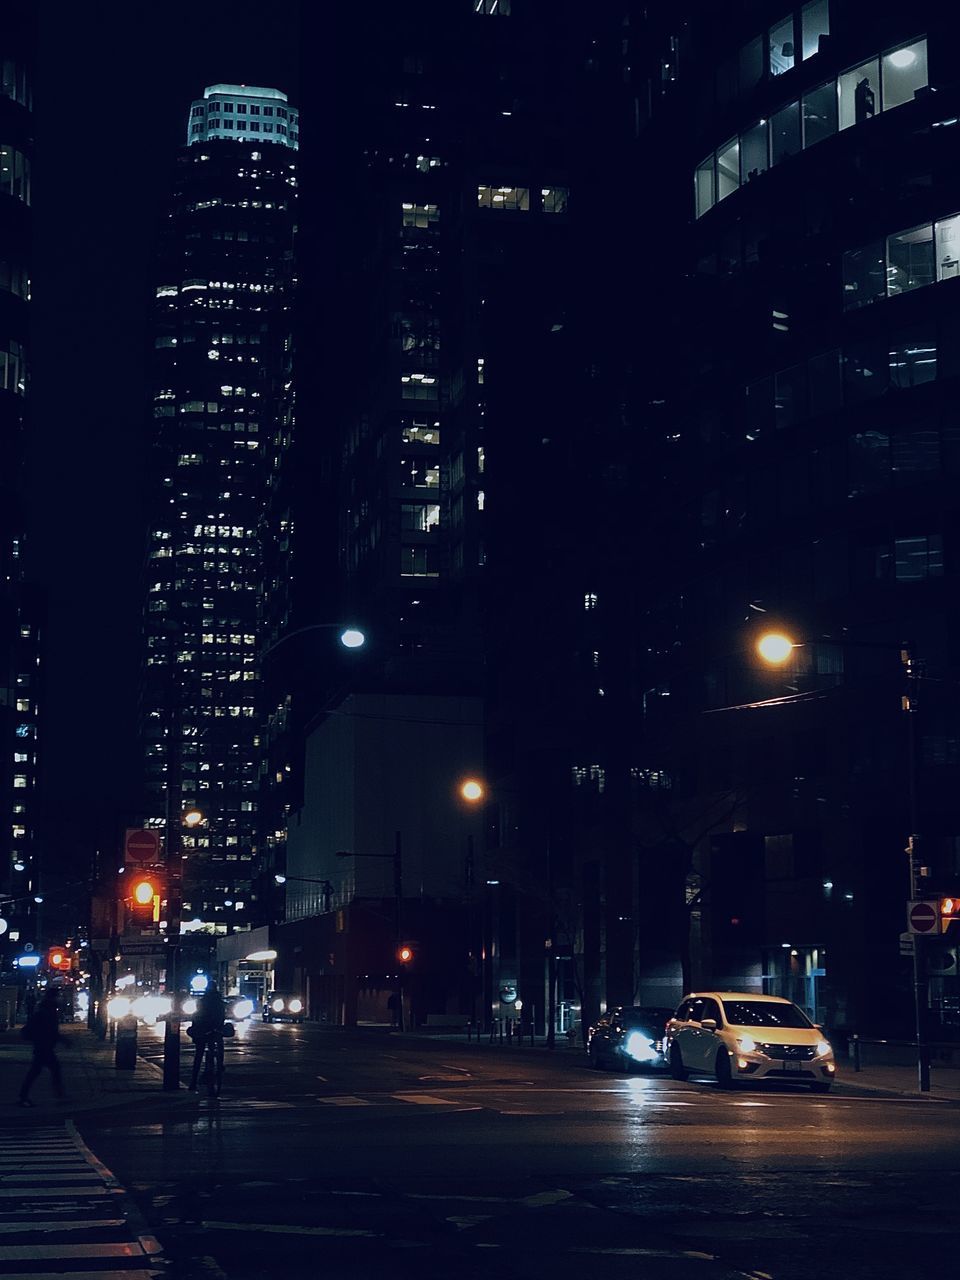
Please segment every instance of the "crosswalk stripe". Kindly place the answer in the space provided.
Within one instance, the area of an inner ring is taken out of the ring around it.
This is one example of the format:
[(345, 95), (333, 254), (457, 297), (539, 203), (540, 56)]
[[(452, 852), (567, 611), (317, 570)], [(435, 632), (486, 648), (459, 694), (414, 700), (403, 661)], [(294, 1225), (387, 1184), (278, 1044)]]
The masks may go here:
[(141, 1258), (147, 1256), (139, 1243), (122, 1242), (118, 1243), (100, 1243), (58, 1244), (0, 1245), (0, 1263), (39, 1260), (65, 1260), (73, 1258)]
[[(134, 1270), (125, 1269), (121, 1270), (89, 1270), (76, 1271), (76, 1275), (84, 1280), (144, 1280), (148, 1277), (161, 1276), (161, 1272), (156, 1270), (146, 1271), (142, 1269)], [(24, 1272), (4, 1273), (4, 1280), (64, 1280), (65, 1274), (62, 1270), (51, 1272), (36, 1272), (32, 1271)]]
[(110, 1194), (107, 1188), (102, 1185), (63, 1187), (0, 1187), (0, 1199), (20, 1198), (25, 1199), (34, 1199), (40, 1197), (57, 1197), (61, 1198), (94, 1197), (106, 1196)]
[(70, 1231), (87, 1230), (105, 1230), (125, 1227), (124, 1219), (117, 1218), (88, 1219), (70, 1218), (39, 1218), (10, 1221), (11, 1220), (0, 1221), (0, 1235), (28, 1234), (41, 1231), (47, 1233), (56, 1230)]
[(459, 1101), (456, 1101), (427, 1094), (398, 1094), (391, 1095), (400, 1101), (417, 1104), (448, 1105), (459, 1105)]
[(350, 1106), (368, 1106), (373, 1104), (368, 1101), (355, 1096), (339, 1096), (335, 1097), (323, 1097), (319, 1100), (327, 1105), (347, 1107)]
[(0, 1176), (0, 1185), (10, 1186), (19, 1184), (28, 1185), (39, 1182), (41, 1185), (49, 1183), (65, 1183), (79, 1181), (99, 1181), (99, 1176), (88, 1169), (78, 1169), (66, 1173), (62, 1171), (54, 1172), (39, 1169), (25, 1171), (18, 1173), (5, 1173)]

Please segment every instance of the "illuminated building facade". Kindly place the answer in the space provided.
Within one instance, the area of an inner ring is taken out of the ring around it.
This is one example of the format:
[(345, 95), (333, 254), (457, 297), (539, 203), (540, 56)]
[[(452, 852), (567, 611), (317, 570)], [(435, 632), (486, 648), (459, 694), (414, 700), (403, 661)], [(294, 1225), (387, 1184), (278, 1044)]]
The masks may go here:
[[(960, 349), (956, 312), (960, 253), (960, 188), (955, 161), (960, 103), (956, 55), (960, 19), (945, 5), (812, 3), (765, 4), (675, 14), (680, 71), (667, 128), (685, 133), (680, 171), (666, 175), (684, 202), (676, 253), (686, 275), (678, 347), (685, 355), (685, 385), (674, 390), (675, 484), (692, 486), (681, 554), (660, 606), (682, 642), (664, 653), (656, 682), (672, 696), (660, 709), (664, 743), (687, 789), (686, 828), (698, 847), (686, 866), (693, 983), (762, 989), (791, 996), (834, 1027), (910, 1029), (913, 1013), (912, 962), (899, 951), (910, 887), (907, 835), (918, 831), (917, 897), (957, 891), (960, 841), (955, 799), (960, 784), (958, 554), (956, 382)], [(955, 951), (930, 944), (930, 1011), (945, 1035), (960, 1024)], [(802, 645), (778, 671), (762, 666), (751, 643), (773, 622)], [(924, 673), (912, 717), (901, 711), (903, 643), (910, 643)], [(908, 756), (907, 719), (913, 720), (915, 755)]]
[(34, 56), (32, 23), (25, 6), (11, 5), (0, 15), (0, 809), (3, 826), (0, 890), (17, 900), (2, 911), (10, 926), (3, 941), (15, 949), (34, 936), (32, 895), (37, 875), (38, 730), (40, 721), (40, 619), (37, 598), (24, 579), (23, 471), (28, 415), (30, 337), (29, 316), (31, 256), (31, 169), (33, 153), (32, 97)]
[[(149, 473), (150, 527), (144, 587), (144, 645), (141, 719), (145, 754), (148, 823), (163, 826), (168, 807), (175, 819), (186, 805), (198, 805), (205, 817), (201, 828), (184, 834), (185, 874), (182, 913), (189, 926), (220, 934), (246, 928), (257, 915), (254, 874), (258, 850), (257, 788), (260, 765), (261, 715), (258, 651), (263, 573), (263, 523), (271, 453), (292, 415), (291, 331), (294, 207), (296, 195), (296, 115), (280, 92), (251, 86), (216, 85), (195, 105), (207, 111), (199, 130), (191, 113), (187, 144), (177, 156), (174, 192), (163, 237), (156, 290)], [(227, 133), (214, 123), (229, 117), (247, 119), (250, 129)]]

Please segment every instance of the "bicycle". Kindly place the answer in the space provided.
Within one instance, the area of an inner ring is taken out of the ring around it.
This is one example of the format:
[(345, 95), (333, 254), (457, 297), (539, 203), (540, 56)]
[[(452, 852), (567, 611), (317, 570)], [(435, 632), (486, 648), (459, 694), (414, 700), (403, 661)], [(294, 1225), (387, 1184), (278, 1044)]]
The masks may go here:
[(206, 1034), (197, 1050), (202, 1056), (200, 1065), (199, 1078), (204, 1084), (208, 1097), (212, 1098), (219, 1097), (221, 1091), (224, 1072), (224, 1038), (222, 1032), (212, 1031)]

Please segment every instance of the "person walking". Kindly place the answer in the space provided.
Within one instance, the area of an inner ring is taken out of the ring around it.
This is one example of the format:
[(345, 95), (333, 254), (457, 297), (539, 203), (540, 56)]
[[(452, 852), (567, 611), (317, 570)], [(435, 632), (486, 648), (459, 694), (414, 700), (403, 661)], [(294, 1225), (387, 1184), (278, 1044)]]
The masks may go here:
[(64, 1097), (60, 1065), (55, 1052), (55, 1046), (61, 1038), (59, 1030), (58, 995), (56, 988), (47, 986), (37, 1007), (21, 1030), (22, 1037), (31, 1042), (33, 1047), (32, 1061), (20, 1089), (19, 1104), (22, 1108), (35, 1106), (29, 1097), (30, 1088), (45, 1067), (49, 1070), (55, 1094), (59, 1098)]

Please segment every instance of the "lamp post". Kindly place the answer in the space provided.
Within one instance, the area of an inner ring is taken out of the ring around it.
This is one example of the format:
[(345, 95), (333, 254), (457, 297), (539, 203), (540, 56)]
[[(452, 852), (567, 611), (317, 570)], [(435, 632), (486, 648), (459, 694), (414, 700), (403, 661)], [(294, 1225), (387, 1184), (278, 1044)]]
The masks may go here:
[[(465, 873), (465, 890), (467, 899), (468, 923), (468, 946), (475, 948), (479, 965), (475, 965), (477, 972), (474, 976), (479, 979), (481, 1006), (483, 1001), (485, 953), (482, 924), (482, 910), (479, 946), (477, 924), (474, 912), (475, 863), (474, 835), (471, 825), (467, 833)], [(472, 776), (463, 780), (458, 787), (458, 793), (469, 809), (476, 806), (485, 799), (485, 788), (482, 782)], [(476, 993), (474, 993), (471, 1014), (476, 1021)], [(486, 1022), (486, 1015), (482, 1021)]]
[(284, 873), (274, 873), (274, 883), (280, 887), (290, 881), (320, 885), (323, 899), (322, 909), (325, 914), (331, 910), (331, 901), (334, 891), (333, 886), (329, 879), (325, 879), (297, 876), (290, 876)]
[(180, 1021), (176, 995), (178, 978), (179, 943), (182, 909), (182, 827), (193, 829), (203, 821), (203, 815), (197, 808), (191, 807), (181, 812), (178, 821), (174, 819), (171, 780), (168, 775), (165, 823), (166, 832), (165, 855), (167, 889), (166, 935), (167, 945), (165, 986), (171, 997), (171, 1012), (164, 1025), (163, 1070), (163, 1090), (176, 1092), (180, 1087)]
[[(910, 831), (905, 848), (909, 858), (909, 892), (911, 900), (916, 899), (919, 889), (918, 883), (919, 861), (918, 807), (916, 777), (916, 744), (915, 715), (918, 703), (917, 693), (919, 677), (918, 664), (909, 642), (891, 643), (826, 638), (831, 643), (850, 648), (896, 649), (899, 653), (904, 683), (900, 704), (906, 718), (906, 783)], [(930, 1092), (930, 1056), (926, 1030), (926, 974), (921, 938), (915, 934), (912, 957), (915, 1031), (917, 1056), (918, 1085), (920, 1092)], [(800, 645), (783, 632), (770, 631), (760, 635), (756, 647), (761, 659), (773, 666), (782, 666)]]

